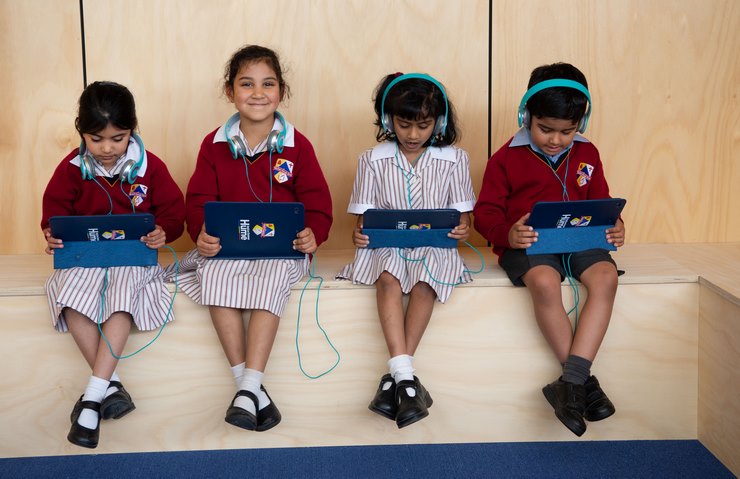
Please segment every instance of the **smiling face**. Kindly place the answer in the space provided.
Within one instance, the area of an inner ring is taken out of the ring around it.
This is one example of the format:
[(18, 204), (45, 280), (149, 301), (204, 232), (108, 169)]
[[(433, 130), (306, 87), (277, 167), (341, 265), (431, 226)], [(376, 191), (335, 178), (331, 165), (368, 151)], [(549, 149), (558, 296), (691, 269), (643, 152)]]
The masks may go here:
[(412, 162), (423, 152), (425, 143), (430, 139), (433, 133), (435, 122), (434, 118), (430, 116), (422, 119), (414, 120), (404, 119), (394, 115), (393, 118), (393, 126), (399, 147), (406, 157)]
[(131, 130), (125, 129), (120, 129), (109, 123), (104, 129), (94, 133), (84, 133), (82, 134), (86, 149), (102, 166), (108, 170), (114, 166), (117, 160), (125, 154), (127, 150), (131, 134)]
[(234, 80), (226, 92), (229, 100), (233, 102), (241, 117), (242, 121), (253, 127), (258, 126), (271, 129), (274, 122), (274, 113), (277, 109), (281, 99), (281, 93), (278, 79), (274, 70), (264, 61), (246, 63), (239, 70)]
[(565, 119), (561, 119), (546, 117), (537, 117), (535, 116), (531, 119), (530, 132), (532, 143), (542, 150), (547, 155), (554, 156), (560, 153), (571, 144), (575, 136), (577, 129), (577, 122)]

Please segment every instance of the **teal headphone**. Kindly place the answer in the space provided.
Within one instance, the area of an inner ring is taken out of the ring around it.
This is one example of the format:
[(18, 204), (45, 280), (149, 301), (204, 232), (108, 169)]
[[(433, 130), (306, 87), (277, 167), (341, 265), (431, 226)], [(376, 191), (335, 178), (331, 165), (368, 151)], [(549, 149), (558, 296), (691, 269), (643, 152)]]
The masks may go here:
[[(228, 145), (234, 159), (246, 156), (247, 152), (247, 148), (244, 142), (239, 135), (229, 136), (229, 132), (233, 126), (240, 118), (239, 111), (228, 119), (224, 128)], [(287, 128), (287, 124), (283, 116), (277, 111), (275, 111), (275, 116), (282, 126), (280, 130), (272, 130), (267, 137), (267, 148), (270, 153), (274, 152), (281, 153), (283, 152)]]
[(591, 98), (588, 89), (583, 85), (577, 81), (566, 79), (549, 79), (536, 84), (526, 91), (520, 103), (518, 111), (518, 123), (519, 127), (525, 126), (529, 127), (531, 118), (528, 110), (526, 107), (527, 102), (537, 93), (545, 89), (552, 88), (561, 87), (574, 89), (582, 93), (586, 96), (588, 103), (587, 109), (577, 126), (577, 132), (582, 133), (586, 131), (592, 108)]
[[(140, 149), (140, 155), (137, 162), (131, 159), (126, 161), (119, 175), (120, 180), (129, 184), (133, 184), (144, 161), (145, 155), (145, 148), (142, 140), (135, 132), (131, 136), (138, 145)], [(83, 180), (93, 180), (95, 177), (95, 172), (94, 157), (88, 152), (83, 139), (79, 147), (80, 167)]]
[(445, 110), (444, 114), (437, 117), (433, 134), (433, 137), (444, 135), (447, 125), (448, 112), (449, 108), (446, 92), (441, 83), (429, 75), (418, 73), (410, 73), (400, 75), (392, 80), (385, 89), (381, 101), (381, 120), (382, 126), (387, 133), (394, 133), (393, 122), (390, 114), (386, 114), (384, 107), (386, 98), (392, 87), (402, 81), (410, 79), (420, 79), (425, 80), (435, 85), (441, 92), (444, 98)]

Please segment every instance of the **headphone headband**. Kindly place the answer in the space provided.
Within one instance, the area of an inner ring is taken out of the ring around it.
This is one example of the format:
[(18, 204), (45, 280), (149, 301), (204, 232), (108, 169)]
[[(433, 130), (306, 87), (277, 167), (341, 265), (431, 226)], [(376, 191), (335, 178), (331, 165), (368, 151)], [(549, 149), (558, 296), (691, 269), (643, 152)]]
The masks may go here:
[(529, 115), (526, 105), (529, 100), (536, 94), (545, 89), (560, 87), (575, 89), (585, 95), (588, 102), (587, 109), (579, 123), (577, 131), (580, 133), (584, 133), (587, 127), (591, 111), (592, 102), (588, 89), (582, 84), (576, 81), (568, 79), (549, 79), (536, 84), (527, 90), (521, 100), (518, 111), (518, 124), (521, 128), (524, 124), (528, 125)]
[(409, 73), (400, 75), (393, 79), (384, 90), (381, 100), (381, 122), (385, 131), (389, 133), (393, 133), (393, 127), (392, 120), (389, 115), (386, 116), (384, 107), (387, 96), (392, 87), (402, 81), (410, 79), (420, 79), (428, 81), (437, 87), (443, 96), (445, 108), (444, 116), (440, 115), (437, 119), (433, 135), (442, 135), (446, 130), (449, 109), (448, 100), (445, 89), (441, 83), (430, 75), (422, 73)]

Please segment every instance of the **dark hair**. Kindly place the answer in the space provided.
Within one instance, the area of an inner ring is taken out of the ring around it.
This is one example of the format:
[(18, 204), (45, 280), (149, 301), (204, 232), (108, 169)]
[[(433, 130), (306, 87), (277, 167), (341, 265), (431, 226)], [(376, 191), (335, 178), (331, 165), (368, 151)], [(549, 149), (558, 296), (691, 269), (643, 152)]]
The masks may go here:
[[(438, 86), (427, 80), (420, 78), (408, 78), (394, 85), (385, 97), (385, 105), (382, 104), (384, 94), (388, 86), (400, 73), (385, 75), (374, 91), (374, 104), (376, 115), (376, 119), (374, 123), (377, 127), (376, 141), (396, 140), (396, 134), (385, 130), (382, 123), (382, 112), (391, 117), (395, 116), (407, 120), (419, 120), (430, 117), (436, 121), (438, 117), (445, 115), (445, 96)], [(433, 139), (435, 146), (445, 146), (454, 144), (459, 136), (459, 132), (456, 125), (456, 115), (452, 103), (448, 100), (446, 131), (441, 135), (431, 138), (424, 146), (430, 145)]]
[(225, 93), (231, 89), (238, 73), (242, 67), (253, 63), (264, 62), (275, 72), (280, 90), (280, 101), (290, 97), (290, 89), (285, 81), (280, 63), (279, 58), (276, 52), (268, 48), (256, 45), (246, 45), (233, 54), (225, 66), (223, 87)]
[(78, 115), (75, 120), (75, 127), (81, 137), (83, 133), (96, 133), (104, 129), (110, 124), (121, 130), (129, 130), (133, 132), (138, 126), (134, 98), (131, 92), (124, 86), (114, 82), (106, 81), (96, 81), (85, 88), (79, 99)]
[[(588, 101), (586, 96), (581, 92), (572, 88), (564, 87), (553, 87), (542, 90), (534, 95), (528, 100), (526, 105), (531, 117), (546, 117), (569, 120), (578, 123), (586, 112)], [(556, 63), (549, 65), (539, 66), (532, 71), (528, 85), (528, 89), (541, 82), (552, 79), (564, 79), (573, 80), (588, 88), (587, 82), (584, 74), (573, 65), (566, 63)]]

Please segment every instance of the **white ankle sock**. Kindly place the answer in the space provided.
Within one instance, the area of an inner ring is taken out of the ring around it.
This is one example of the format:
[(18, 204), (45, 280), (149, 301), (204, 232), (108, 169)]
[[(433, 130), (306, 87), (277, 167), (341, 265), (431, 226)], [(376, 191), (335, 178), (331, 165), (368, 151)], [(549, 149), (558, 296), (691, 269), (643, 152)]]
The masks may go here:
[[(400, 381), (407, 380), (412, 380), (413, 382), (415, 369), (413, 367), (413, 356), (407, 355), (404, 354), (390, 358), (388, 361), (389, 371), (395, 382), (397, 385)], [(407, 387), (406, 391), (411, 397), (415, 397), (415, 389)]]
[[(113, 386), (109, 384), (109, 386), (106, 391), (104, 398), (108, 397), (119, 390), (117, 386)], [(110, 382), (111, 382), (115, 381), (120, 382), (120, 378), (117, 374), (115, 370), (111, 375)]]
[[(244, 372), (239, 381), (238, 389), (252, 392), (258, 398), (259, 408), (260, 410), (270, 404), (270, 400), (260, 386), (261, 386), (264, 373), (253, 369), (245, 368)], [(242, 408), (254, 414), (256, 414), (255, 406), (252, 400), (247, 397), (241, 396), (236, 399), (234, 406)]]
[[(109, 384), (109, 381), (95, 376), (91, 376), (82, 399), (84, 401), (102, 402)], [(85, 408), (81, 412), (78, 421), (79, 424), (89, 429), (94, 429), (98, 426), (99, 415), (95, 411)]]
[(231, 367), (231, 371), (236, 383), (236, 386), (239, 387), (239, 382), (240, 384), (241, 377), (244, 373), (245, 369), (245, 362), (241, 363)]

